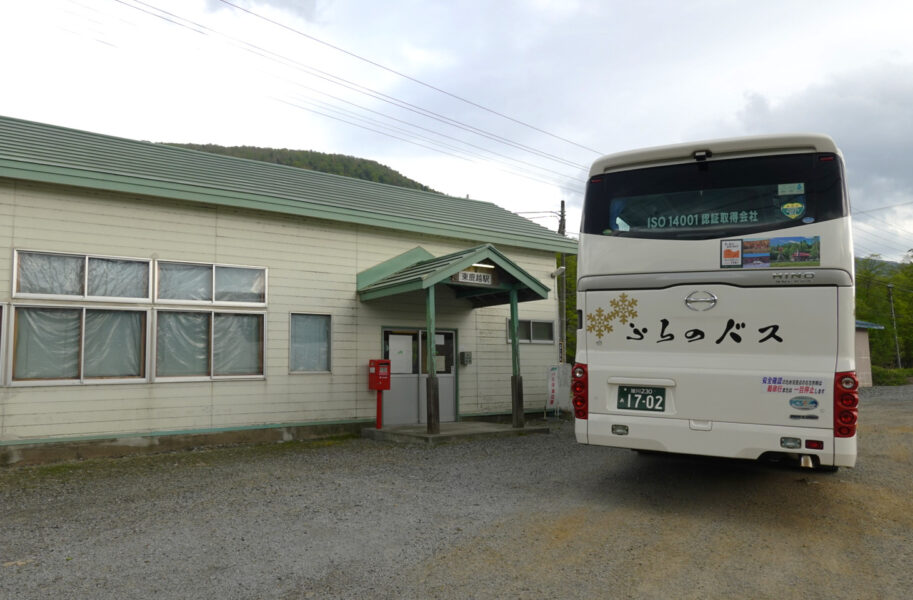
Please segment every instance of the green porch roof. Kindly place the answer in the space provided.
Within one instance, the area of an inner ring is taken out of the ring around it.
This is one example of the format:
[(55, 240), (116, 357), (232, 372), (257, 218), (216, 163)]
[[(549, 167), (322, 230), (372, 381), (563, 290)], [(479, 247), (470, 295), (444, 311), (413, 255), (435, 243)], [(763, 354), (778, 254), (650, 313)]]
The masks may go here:
[(449, 196), (268, 163), (109, 136), (0, 116), (0, 177), (273, 212), (487, 243), (576, 254), (577, 242), (491, 203)]
[[(439, 257), (433, 257), (423, 249), (416, 248), (359, 274), (357, 286), (359, 298), (364, 301), (386, 297), (408, 292), (423, 290), (439, 284), (447, 285), (454, 289), (457, 297), (466, 299), (475, 307), (490, 306), (510, 303), (510, 290), (517, 289), (519, 302), (548, 298), (549, 288), (523, 270), (492, 245), (486, 244)], [(454, 282), (451, 277), (477, 264), (489, 264), (498, 275), (497, 283), (487, 286)]]

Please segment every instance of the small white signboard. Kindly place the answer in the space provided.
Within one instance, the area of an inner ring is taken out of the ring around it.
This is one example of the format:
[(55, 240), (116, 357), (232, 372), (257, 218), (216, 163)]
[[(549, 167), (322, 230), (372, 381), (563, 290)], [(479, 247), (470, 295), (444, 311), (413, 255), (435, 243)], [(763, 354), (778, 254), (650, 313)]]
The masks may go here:
[(570, 385), (571, 373), (571, 365), (568, 364), (550, 365), (547, 380), (546, 411), (553, 409), (556, 413), (561, 410), (567, 411), (571, 411)]
[(488, 273), (468, 271), (460, 271), (458, 274), (458, 281), (461, 283), (468, 283), (484, 285), (492, 285), (492, 274)]

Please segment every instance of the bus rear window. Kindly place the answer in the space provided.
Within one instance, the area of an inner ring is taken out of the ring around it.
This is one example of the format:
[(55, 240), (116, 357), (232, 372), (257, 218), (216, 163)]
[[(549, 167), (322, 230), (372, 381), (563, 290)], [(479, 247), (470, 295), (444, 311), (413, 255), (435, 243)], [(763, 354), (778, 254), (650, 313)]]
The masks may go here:
[(701, 162), (610, 173), (593, 177), (589, 183), (584, 209), (583, 232), (592, 234), (669, 239), (704, 239), (736, 236), (754, 232), (792, 227), (840, 217), (846, 215), (839, 161), (831, 154), (796, 154), (788, 155)]

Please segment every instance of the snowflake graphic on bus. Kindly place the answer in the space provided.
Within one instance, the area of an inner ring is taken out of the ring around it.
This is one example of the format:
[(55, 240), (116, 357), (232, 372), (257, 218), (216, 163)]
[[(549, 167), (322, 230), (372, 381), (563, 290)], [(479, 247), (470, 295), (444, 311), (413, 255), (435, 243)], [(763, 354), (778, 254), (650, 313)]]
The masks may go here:
[(737, 344), (754, 339), (758, 343), (772, 342), (782, 343), (783, 339), (779, 331), (780, 324), (768, 324), (757, 328), (745, 322), (729, 318), (712, 329), (695, 327), (685, 330), (681, 327), (677, 327), (670, 319), (661, 317), (656, 323), (656, 327), (651, 323), (635, 322), (639, 315), (636, 309), (639, 300), (624, 293), (609, 300), (610, 311), (600, 306), (586, 316), (586, 331), (593, 334), (597, 339), (596, 344), (601, 346), (603, 338), (615, 331), (615, 325), (627, 325), (629, 329), (624, 338), (627, 342), (640, 342), (653, 340), (657, 343), (662, 343), (685, 340), (688, 344), (712, 339), (714, 344), (733, 343)]
[(637, 300), (629, 297), (624, 292), (618, 297), (610, 300), (611, 311), (607, 311), (601, 307), (597, 308), (594, 312), (587, 315), (587, 331), (595, 334), (599, 341), (606, 335), (614, 331), (613, 321), (618, 321), (623, 323), (637, 317), (638, 315), (635, 309), (637, 305)]

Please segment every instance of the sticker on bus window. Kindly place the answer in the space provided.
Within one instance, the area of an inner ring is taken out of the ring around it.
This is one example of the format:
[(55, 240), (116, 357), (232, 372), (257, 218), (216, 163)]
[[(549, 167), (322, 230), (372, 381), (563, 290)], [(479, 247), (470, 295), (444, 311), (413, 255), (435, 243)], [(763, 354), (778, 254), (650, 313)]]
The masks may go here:
[(785, 184), (778, 184), (778, 196), (795, 195), (800, 195), (805, 193), (804, 183), (789, 183)]
[(743, 268), (766, 268), (770, 266), (770, 240), (766, 239), (758, 239), (754, 240), (743, 240)]
[(737, 239), (735, 240), (721, 240), (721, 268), (742, 267), (742, 240)]
[(806, 207), (805, 208), (804, 196), (799, 196), (781, 205), (781, 211), (784, 216), (794, 220), (804, 215)]
[(792, 267), (801, 268), (815, 266), (820, 266), (820, 259), (821, 245), (819, 236), (809, 237), (802, 237), (795, 236), (791, 237), (770, 238), (770, 266), (779, 268)]
[(721, 268), (741, 268), (745, 269), (774, 268), (799, 268), (820, 266), (820, 257), (821, 245), (819, 236), (809, 237), (794, 236), (760, 239), (721, 240)]

